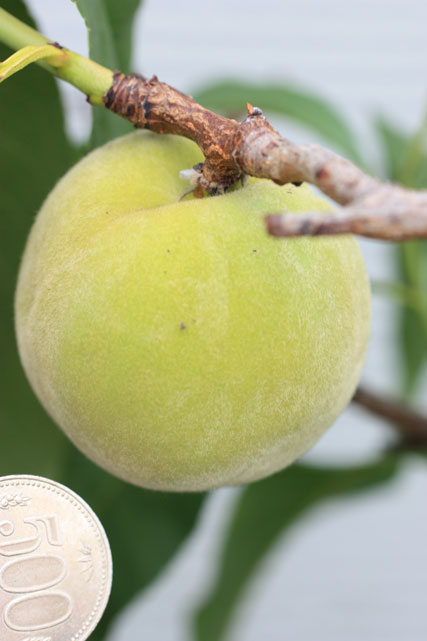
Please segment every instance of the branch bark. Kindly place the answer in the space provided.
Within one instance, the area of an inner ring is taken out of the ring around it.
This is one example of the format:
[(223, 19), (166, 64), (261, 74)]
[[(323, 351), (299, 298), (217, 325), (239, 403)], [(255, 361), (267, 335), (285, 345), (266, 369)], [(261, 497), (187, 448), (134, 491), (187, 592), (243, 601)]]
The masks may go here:
[[(413, 191), (394, 185), (386, 184), (366, 175), (349, 161), (317, 145), (297, 145), (281, 137), (268, 122), (259, 109), (248, 105), (248, 114), (243, 122), (225, 118), (204, 108), (192, 99), (154, 77), (148, 80), (137, 74), (127, 76), (110, 70), (67, 49), (62, 48), (63, 58), (59, 66), (53, 66), (42, 60), (38, 61), (45, 69), (72, 84), (85, 93), (92, 104), (102, 105), (129, 120), (137, 127), (147, 127), (159, 133), (173, 133), (189, 138), (198, 144), (205, 155), (205, 162), (184, 174), (194, 185), (196, 196), (201, 196), (204, 190), (213, 195), (224, 191), (245, 175), (270, 179), (279, 184), (310, 182), (342, 207), (329, 213), (308, 212), (304, 215), (272, 214), (266, 217), (267, 230), (274, 236), (292, 236), (353, 233), (374, 238), (397, 241), (427, 237), (427, 191)], [(48, 39), (0, 8), (0, 40), (15, 49), (28, 46), (46, 46)]]
[(274, 236), (285, 237), (346, 234), (350, 233), (366, 237), (392, 241), (400, 241), (427, 238), (427, 191), (413, 191), (394, 185), (377, 182), (376, 186), (361, 197), (350, 200), (350, 204), (330, 213), (320, 215), (315, 212), (308, 212), (301, 216), (281, 214), (267, 216), (266, 220), (268, 232)]
[(363, 407), (369, 411), (393, 424), (403, 436), (406, 443), (412, 445), (427, 445), (427, 416), (415, 410), (381, 395), (373, 393), (362, 386), (358, 387), (353, 398), (353, 402)]
[(310, 235), (351, 233), (380, 239), (398, 241), (427, 237), (427, 191), (412, 191), (399, 186), (383, 183), (369, 176), (349, 161), (318, 145), (297, 145), (280, 136), (273, 128), (258, 108), (248, 105), (248, 116), (241, 122), (225, 118), (204, 108), (189, 97), (154, 77), (149, 80), (138, 74), (127, 76), (115, 71), (113, 83), (103, 99), (107, 108), (129, 120), (138, 128), (148, 128), (159, 133), (171, 133), (187, 137), (197, 143), (205, 155), (205, 162), (195, 168), (191, 176), (198, 196), (204, 190), (212, 195), (223, 192), (244, 175), (270, 179), (279, 184), (309, 182), (340, 205), (341, 209), (328, 213), (308, 212), (302, 215), (272, 214), (266, 217), (267, 230), (274, 236), (287, 237)]

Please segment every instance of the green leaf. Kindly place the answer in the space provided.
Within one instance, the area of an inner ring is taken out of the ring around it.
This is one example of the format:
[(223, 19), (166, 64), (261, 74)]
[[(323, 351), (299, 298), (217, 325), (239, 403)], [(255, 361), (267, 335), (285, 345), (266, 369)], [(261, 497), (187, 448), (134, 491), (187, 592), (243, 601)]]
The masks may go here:
[(201, 493), (185, 494), (175, 494), (143, 490), (126, 483), (102, 471), (73, 449), (61, 481), (82, 496), (96, 512), (104, 527), (111, 546), (114, 568), (114, 577), (111, 596), (103, 617), (97, 628), (91, 636), (91, 641), (101, 640), (114, 617), (129, 600), (150, 583), (174, 554), (193, 528), (205, 495)]
[(410, 136), (400, 130), (382, 117), (378, 117), (375, 122), (376, 130), (379, 137), (383, 153), (383, 158), (388, 178), (394, 182), (398, 182), (410, 188), (420, 189), (427, 187), (427, 150), (423, 128), (414, 136)]
[(396, 128), (391, 125), (388, 121), (381, 117), (377, 117), (375, 124), (376, 130), (379, 137), (383, 155), (383, 161), (385, 166), (387, 177), (392, 181), (397, 181), (404, 154), (408, 144), (408, 137)]
[(410, 241), (397, 248), (397, 259), (401, 277), (404, 283), (409, 287), (424, 293), (424, 298), (416, 309), (406, 306), (401, 309), (399, 321), (400, 341), (404, 365), (403, 372), (404, 377), (402, 382), (407, 396), (411, 396), (414, 392), (427, 363), (427, 243), (423, 241)]
[[(0, 351), (2, 358), (0, 373), (0, 421), (1, 427), (0, 474), (33, 473), (51, 477), (58, 477), (63, 452), (67, 447), (67, 441), (47, 416), (30, 389), (20, 364), (16, 348), (13, 319), (13, 299), (18, 266), (27, 236), (35, 215), (43, 200), (58, 179), (74, 161), (75, 153), (64, 133), (63, 116), (56, 83), (49, 73), (33, 65), (0, 85), (0, 172), (1, 188), (0, 211)], [(23, 21), (34, 25), (21, 0), (2, 0), (2, 7)], [(6, 46), (0, 44), (0, 59), (4, 61), (12, 52)]]
[[(420, 294), (417, 306), (403, 306), (399, 312), (399, 346), (402, 362), (402, 384), (408, 397), (414, 393), (427, 363), (427, 241), (411, 241), (396, 247), (396, 272), (405, 287)], [(384, 119), (378, 117), (376, 124), (383, 150), (384, 162), (389, 178), (412, 188), (423, 188), (427, 186), (427, 156), (425, 142), (425, 123), (415, 136), (408, 136), (397, 129)]]
[[(129, 69), (132, 47), (132, 27), (135, 14), (142, 0), (73, 0), (76, 4), (87, 25), (89, 36), (89, 47), (90, 57), (97, 62), (113, 70), (119, 70), (125, 73), (129, 73)], [(116, 137), (129, 132), (132, 128), (130, 123), (100, 107), (93, 110), (93, 127), (91, 139), (91, 147), (96, 147)]]
[(212, 593), (196, 615), (196, 628), (198, 641), (218, 641), (222, 639), (245, 585), (252, 576), (267, 552), (279, 537), (285, 532), (310, 508), (326, 500), (366, 490), (391, 479), (397, 470), (397, 460), (390, 456), (370, 465), (361, 467), (330, 469), (320, 468), (297, 464), (271, 477), (247, 487), (240, 498), (229, 526), (219, 566), (219, 571)]
[(132, 39), (134, 19), (138, 9), (142, 4), (142, 0), (110, 0), (104, 0), (111, 27), (114, 44), (115, 43), (119, 66), (117, 67), (124, 73), (131, 73), (131, 68)]
[(373, 294), (383, 296), (403, 306), (407, 306), (419, 312), (420, 306), (427, 304), (427, 294), (419, 289), (413, 288), (403, 284), (395, 282), (371, 279), (371, 287)]
[(261, 85), (250, 83), (244, 83), (237, 80), (228, 80), (197, 90), (193, 94), (195, 100), (211, 110), (218, 111), (235, 116), (239, 116), (246, 113), (246, 103), (248, 102), (260, 108), (264, 111), (278, 114), (291, 119), (309, 128), (350, 159), (360, 165), (364, 165), (350, 128), (339, 113), (326, 101), (309, 93), (289, 86), (275, 85)]

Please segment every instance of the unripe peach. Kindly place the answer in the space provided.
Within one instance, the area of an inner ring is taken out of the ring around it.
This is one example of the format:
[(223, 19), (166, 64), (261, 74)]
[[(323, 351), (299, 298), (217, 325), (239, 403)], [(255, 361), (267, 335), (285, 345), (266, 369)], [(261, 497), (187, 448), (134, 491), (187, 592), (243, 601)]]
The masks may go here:
[(20, 353), (27, 376), (46, 410), (84, 453), (107, 470), (131, 482), (149, 488), (180, 491), (198, 490), (253, 481), (283, 468), (310, 448), (347, 405), (359, 378), (369, 334), (370, 300), (368, 280), (358, 244), (350, 237), (280, 240), (267, 236), (262, 218), (267, 212), (319, 210), (331, 207), (308, 187), (278, 186), (269, 181), (253, 180), (240, 189), (221, 196), (179, 201), (187, 186), (179, 177), (179, 171), (202, 160), (198, 147), (183, 138), (139, 132), (111, 142), (84, 158), (58, 183), (41, 208), (30, 235), (21, 266), (16, 297), (16, 325)]

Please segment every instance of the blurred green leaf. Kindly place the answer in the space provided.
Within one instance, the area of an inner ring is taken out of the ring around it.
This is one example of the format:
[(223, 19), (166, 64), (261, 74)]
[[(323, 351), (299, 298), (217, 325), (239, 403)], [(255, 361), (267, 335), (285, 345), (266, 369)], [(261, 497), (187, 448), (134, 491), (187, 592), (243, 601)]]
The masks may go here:
[[(55, 79), (37, 66), (33, 65), (14, 76), (0, 87), (0, 178), (1, 184), (0, 217), (0, 350), (2, 357), (0, 392), (0, 421), (1, 427), (0, 474), (33, 473), (51, 477), (58, 476), (63, 451), (67, 446), (67, 441), (43, 411), (26, 381), (16, 350), (13, 320), (13, 301), (18, 265), (31, 224), (42, 201), (58, 179), (74, 161), (75, 153), (64, 133), (62, 111)], [(34, 25), (21, 0), (3, 0), (1, 6), (23, 21)], [(5, 59), (12, 51), (0, 44), (0, 59)]]
[(245, 585), (254, 573), (262, 558), (277, 540), (281, 536), (310, 508), (326, 500), (370, 489), (391, 479), (396, 472), (398, 467), (396, 457), (389, 456), (373, 464), (360, 467), (326, 469), (297, 464), (271, 477), (248, 486), (244, 491), (238, 503), (229, 526), (219, 566), (219, 572), (212, 592), (197, 614), (196, 627), (198, 641), (218, 641), (222, 639)]
[(119, 64), (119, 69), (124, 73), (131, 73), (131, 62), (133, 34), (133, 25), (137, 10), (143, 4), (143, 0), (108, 0), (104, 0), (106, 11), (108, 15)]
[[(385, 296), (389, 299), (393, 300), (403, 306), (398, 310), (399, 326), (399, 344), (403, 363), (402, 372), (402, 384), (407, 397), (413, 392), (424, 368), (427, 357), (427, 328), (426, 324), (427, 296), (427, 290), (397, 282), (383, 282), (373, 280), (371, 284), (373, 293)], [(409, 244), (398, 248), (397, 264), (400, 268), (401, 276), (405, 274), (403, 256), (408, 252), (407, 261), (417, 258), (418, 250)], [(406, 280), (412, 283), (413, 279), (408, 276)], [(418, 277), (414, 281), (418, 282)]]
[[(409, 396), (415, 392), (417, 384), (427, 363), (427, 302), (425, 297), (422, 302), (416, 309), (408, 306), (401, 308), (400, 315), (400, 344), (402, 352), (404, 366), (403, 370), (404, 378), (403, 383), (405, 392)], [(398, 255), (397, 259), (401, 277), (404, 283), (414, 289), (424, 292), (427, 298), (427, 243), (422, 241), (411, 241), (403, 244), (397, 248)]]
[(395, 282), (371, 279), (371, 287), (374, 294), (386, 297), (393, 300), (401, 305), (410, 307), (417, 311), (423, 306), (427, 304), (427, 293), (417, 289), (408, 286), (404, 284)]
[[(417, 306), (403, 306), (399, 313), (399, 345), (402, 361), (403, 386), (407, 395), (413, 394), (427, 363), (427, 241), (413, 241), (402, 244), (396, 248), (396, 263), (398, 275), (405, 287), (422, 295)], [(423, 188), (427, 186), (427, 154), (426, 135), (427, 123), (423, 123), (415, 136), (408, 136), (394, 127), (383, 118), (377, 118), (376, 126), (382, 146), (385, 166), (390, 179), (412, 188)]]
[(142, 490), (124, 482), (102, 471), (81, 455), (78, 451), (73, 449), (69, 456), (68, 463), (60, 480), (84, 498), (95, 511), (103, 524), (110, 542), (114, 566), (114, 578), (110, 600), (101, 622), (91, 636), (91, 641), (98, 641), (102, 639), (113, 618), (128, 601), (150, 583), (174, 554), (193, 528), (205, 495), (201, 493), (185, 494), (175, 494)]
[(408, 137), (393, 126), (388, 121), (381, 117), (378, 117), (375, 122), (376, 130), (379, 137), (387, 177), (392, 181), (397, 181), (398, 176), (405, 150), (408, 144)]
[[(118, 69), (124, 73), (128, 73), (130, 64), (132, 47), (132, 27), (135, 14), (142, 0), (73, 0), (76, 4), (88, 27), (90, 58), (112, 70)], [(129, 132), (132, 128), (129, 122), (122, 119), (103, 108), (98, 107), (93, 109), (93, 127), (91, 139), (91, 147), (96, 147), (116, 137)]]
[(375, 122), (377, 133), (378, 133), (383, 154), (383, 158), (388, 178), (394, 182), (398, 182), (410, 188), (425, 188), (427, 185), (427, 147), (425, 137), (424, 127), (422, 126), (416, 134), (411, 136), (403, 132), (384, 118), (378, 117)]
[(197, 90), (193, 94), (195, 100), (211, 110), (217, 111), (238, 116), (246, 114), (246, 102), (256, 105), (264, 111), (278, 114), (291, 119), (309, 128), (350, 159), (362, 166), (364, 165), (351, 130), (340, 114), (326, 101), (299, 89), (281, 85), (260, 85), (233, 80), (228, 80)]

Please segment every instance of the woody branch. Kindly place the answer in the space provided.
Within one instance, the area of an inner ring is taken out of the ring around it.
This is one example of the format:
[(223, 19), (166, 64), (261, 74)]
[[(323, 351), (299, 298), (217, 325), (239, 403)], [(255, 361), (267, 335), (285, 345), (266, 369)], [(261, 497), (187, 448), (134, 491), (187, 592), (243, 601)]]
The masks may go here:
[(362, 407), (379, 417), (384, 419), (393, 425), (397, 429), (401, 436), (404, 443), (413, 446), (427, 446), (427, 416), (421, 412), (407, 406), (403, 403), (399, 402), (381, 394), (375, 393), (360, 385), (353, 396), (353, 403)]
[(270, 179), (279, 184), (309, 182), (340, 205), (340, 209), (327, 213), (308, 212), (302, 215), (277, 214), (273, 212), (266, 218), (267, 230), (274, 236), (291, 236), (350, 233), (381, 239), (397, 241), (427, 237), (427, 191), (412, 191), (399, 186), (381, 182), (369, 176), (349, 161), (318, 145), (297, 145), (280, 136), (273, 128), (259, 109), (248, 105), (248, 116), (241, 122), (223, 117), (202, 107), (190, 97), (161, 82), (155, 76), (149, 80), (137, 74), (127, 76), (116, 71), (112, 85), (102, 100), (107, 108), (131, 121), (137, 128), (148, 128), (158, 133), (171, 133), (187, 137), (197, 143), (205, 155), (205, 162), (187, 174), (200, 196), (203, 189), (212, 194), (223, 193), (229, 186), (245, 175)]
[(148, 80), (137, 74), (128, 76), (115, 72), (54, 43), (0, 8), (0, 40), (19, 52), (0, 65), (0, 82), (34, 60), (59, 77), (73, 84), (86, 94), (92, 105), (103, 105), (131, 121), (136, 127), (149, 128), (159, 133), (171, 133), (187, 137), (197, 143), (205, 155), (205, 162), (184, 174), (193, 183), (196, 197), (204, 190), (211, 194), (223, 193), (226, 189), (245, 175), (271, 179), (278, 184), (308, 182), (316, 186), (339, 205), (339, 209), (329, 213), (308, 212), (297, 216), (274, 212), (266, 218), (267, 231), (274, 236), (290, 236), (351, 233), (388, 240), (399, 241), (427, 237), (427, 191), (413, 191), (394, 185), (383, 183), (368, 176), (349, 161), (317, 145), (297, 145), (280, 136), (273, 128), (259, 109), (248, 106), (248, 115), (243, 122), (225, 118), (202, 107), (191, 98), (154, 77)]

